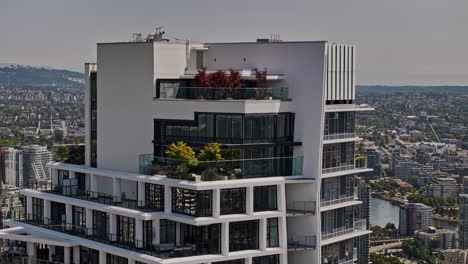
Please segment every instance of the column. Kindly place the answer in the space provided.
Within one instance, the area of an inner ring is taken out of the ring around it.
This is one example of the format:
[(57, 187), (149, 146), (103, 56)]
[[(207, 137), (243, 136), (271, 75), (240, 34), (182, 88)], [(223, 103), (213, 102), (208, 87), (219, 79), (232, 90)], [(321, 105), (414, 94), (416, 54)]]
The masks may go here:
[(160, 243), (160, 220), (158, 217), (157, 219), (153, 219), (152, 222), (153, 241), (153, 245), (159, 245)]
[(51, 170), (52, 176), (51, 174), (52, 182), (52, 187), (54, 187), (58, 185), (58, 169), (53, 169)]
[(131, 264), (135, 264), (135, 260), (128, 258), (128, 262), (126, 263)]
[(73, 218), (72, 205), (68, 204), (66, 204), (66, 229), (69, 230), (72, 228), (73, 222)]
[(52, 245), (47, 246), (49, 247), (49, 261), (53, 261), (52, 255), (53, 257), (55, 254), (55, 247), (56, 246)]
[(69, 179), (75, 179), (75, 171), (73, 171), (69, 170)]
[(279, 264), (286, 264), (288, 263), (288, 259), (286, 254), (283, 253), (279, 255)]
[(88, 208), (87, 207), (85, 212), (86, 214), (86, 223), (87, 233), (88, 235), (92, 235), (93, 233), (93, 218), (92, 209)]
[[(138, 182), (138, 187), (137, 185), (138, 192), (137, 190), (138, 196), (138, 200), (143, 202), (147, 202), (145, 200), (145, 183), (143, 182)], [(140, 205), (144, 205), (146, 204), (142, 204)]]
[(106, 263), (107, 259), (106, 261), (106, 252), (105, 252), (101, 250), (100, 252), (99, 250), (99, 263)]
[(121, 202), (121, 179), (119, 178), (115, 178), (114, 176), (113, 181), (113, 190), (114, 202)]
[(246, 188), (246, 213), (249, 215), (253, 215), (254, 209), (254, 187), (251, 186)]
[(75, 246), (74, 248), (73, 246), (73, 263), (76, 264), (80, 264), (80, 248), (79, 246)]
[(51, 201), (49, 200), (45, 200), (44, 198), (44, 206), (43, 210), (44, 220), (44, 224), (49, 224), (51, 219)]
[(212, 202), (213, 206), (213, 217), (219, 218), (220, 216), (220, 201), (221, 197), (220, 193), (220, 189), (214, 189), (213, 192)]
[(171, 198), (172, 191), (171, 187), (166, 185), (165, 187), (164, 196), (164, 211), (166, 214), (170, 214), (172, 211), (172, 196)]
[(284, 216), (278, 218), (278, 229), (279, 235), (278, 233), (279, 239), (279, 243), (280, 247), (287, 250), (287, 238), (288, 240), (287, 233), (287, 226), (286, 217)]
[(32, 216), (33, 212), (33, 203), (32, 199), (33, 200), (31, 196), (27, 196), (26, 199), (27, 208), (26, 209), (26, 214), (27, 214), (26, 216), (28, 220), (34, 219), (33, 218)]
[(143, 247), (143, 221), (140, 219), (135, 219), (135, 234), (136, 244), (137, 248), (139, 248)]
[(69, 247), (64, 247), (64, 264), (71, 264), (70, 260), (71, 256), (71, 248)]
[(285, 185), (283, 184), (278, 184), (277, 187), (278, 194), (277, 198), (278, 210), (282, 212), (286, 211), (286, 202)]
[(91, 174), (90, 175), (90, 184), (91, 198), (96, 198), (97, 196), (97, 177), (99, 176)]
[(35, 261), (36, 257), (36, 244), (32, 242), (27, 242), (27, 254), (29, 258), (28, 261), (29, 264), (33, 264), (37, 261)]
[(267, 247), (267, 219), (265, 218), (261, 218), (263, 219), (259, 219), (259, 246), (260, 250), (265, 251)]
[(245, 264), (252, 264), (252, 257), (247, 257), (245, 260)]
[(226, 257), (229, 253), (229, 223), (227, 222), (223, 222), (225, 223), (221, 223), (221, 254), (225, 255)]
[(111, 234), (110, 236), (110, 240), (112, 241), (116, 241), (117, 239), (118, 230), (117, 229), (117, 215), (110, 213), (109, 214), (109, 229)]

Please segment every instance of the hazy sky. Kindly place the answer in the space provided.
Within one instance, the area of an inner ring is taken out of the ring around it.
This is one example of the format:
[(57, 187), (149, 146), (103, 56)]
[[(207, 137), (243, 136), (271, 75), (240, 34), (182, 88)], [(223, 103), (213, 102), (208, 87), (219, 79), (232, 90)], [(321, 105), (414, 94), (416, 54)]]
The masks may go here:
[(11, 63), (39, 65), (83, 71), (83, 62), (95, 62), (97, 42), (120, 41), (130, 40), (133, 32), (150, 33), (154, 27), (164, 25), (168, 35), (183, 39), (188, 38), (197, 42), (252, 41), (260, 37), (269, 37), (271, 33), (280, 34), (283, 40), (326, 40), (357, 45), (357, 78), (359, 84), (424, 85), (468, 85), (468, 0), (253, 0), (165, 0), (0, 0), (0, 63)]

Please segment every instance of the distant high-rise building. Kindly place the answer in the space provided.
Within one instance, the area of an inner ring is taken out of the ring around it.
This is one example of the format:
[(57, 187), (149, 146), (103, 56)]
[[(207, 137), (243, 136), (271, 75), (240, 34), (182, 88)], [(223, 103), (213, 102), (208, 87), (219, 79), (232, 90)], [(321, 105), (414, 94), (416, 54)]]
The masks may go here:
[[(363, 181), (359, 180), (357, 184), (357, 191), (358, 199), (363, 203), (357, 206), (356, 205), (357, 212), (354, 213), (363, 219), (367, 219), (366, 228), (369, 229), (370, 227), (370, 206), (371, 190), (370, 186)], [(370, 257), (369, 253), (370, 241), (370, 235), (366, 235), (355, 238), (355, 243), (357, 246), (357, 253), (358, 257), (357, 264), (368, 264)]]
[(464, 177), (463, 180), (463, 191), (459, 196), (459, 210), (460, 214), (459, 227), (459, 247), (462, 249), (468, 249), (468, 177)]
[(367, 168), (372, 169), (373, 169), (373, 171), (364, 173), (363, 175), (367, 177), (378, 178), (382, 177), (382, 169), (380, 159), (380, 153), (375, 149), (371, 148), (366, 150), (365, 155), (367, 159)]
[(433, 215), (432, 208), (428, 206), (421, 203), (408, 203), (400, 206), (399, 227), (400, 235), (405, 236), (413, 236), (416, 230), (425, 229), (432, 225), (433, 221)]
[(443, 249), (451, 249), (456, 248), (456, 232), (451, 230), (443, 229), (437, 229), (431, 226), (426, 229), (418, 230), (415, 233), (415, 239), (419, 241), (426, 247), (432, 250)]
[(31, 145), (23, 148), (23, 186), (31, 186), (37, 183), (45, 183), (50, 181), (51, 177), (51, 169), (46, 166), (46, 164), (52, 161), (53, 155), (51, 151), (48, 151), (46, 147), (35, 145)]
[(23, 182), (23, 152), (12, 148), (1, 148), (0, 151), (0, 173), (2, 180), (4, 184), (10, 185), (22, 188)]
[(435, 181), (437, 182), (432, 183), (427, 186), (426, 195), (428, 197), (444, 198), (448, 198), (457, 197), (458, 195), (458, 186), (459, 186), (455, 179), (451, 178), (439, 178)]

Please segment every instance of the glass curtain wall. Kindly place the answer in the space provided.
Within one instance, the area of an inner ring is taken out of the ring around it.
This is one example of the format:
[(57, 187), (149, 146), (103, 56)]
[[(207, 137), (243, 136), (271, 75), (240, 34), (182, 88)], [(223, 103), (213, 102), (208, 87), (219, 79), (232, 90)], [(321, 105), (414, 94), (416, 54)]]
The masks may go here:
[(237, 251), (253, 249), (259, 249), (259, 220), (252, 220), (250, 221), (233, 222), (229, 223), (229, 251), (234, 252), (232, 251)]
[(187, 189), (172, 187), (172, 212), (191, 216), (195, 216), (199, 217), (204, 216), (212, 216), (212, 190), (200, 191), (196, 191)]
[(220, 203), (221, 208), (220, 211), (221, 215), (236, 214), (245, 214), (246, 210), (246, 188), (233, 188), (229, 189), (221, 189), (220, 192), (221, 196)]
[(271, 185), (269, 186), (255, 186), (254, 189), (254, 210), (255, 212), (264, 211), (273, 211), (278, 209), (277, 202), (277, 186), (275, 185)]

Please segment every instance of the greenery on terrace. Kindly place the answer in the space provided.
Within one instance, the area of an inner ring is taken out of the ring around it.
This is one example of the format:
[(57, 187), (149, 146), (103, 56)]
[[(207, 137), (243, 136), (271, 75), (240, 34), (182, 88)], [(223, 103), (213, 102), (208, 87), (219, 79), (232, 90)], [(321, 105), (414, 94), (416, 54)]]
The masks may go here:
[(372, 231), (371, 235), (371, 239), (373, 240), (377, 240), (389, 238), (393, 238), (398, 236), (398, 230), (395, 226), (395, 225), (391, 223), (387, 223), (384, 228), (383, 228), (379, 226), (371, 226), (370, 229)]
[[(240, 150), (236, 149), (228, 149), (222, 148), (220, 143), (215, 142), (207, 144), (206, 146), (197, 153), (189, 146), (185, 142), (180, 141), (176, 143), (172, 143), (166, 153), (173, 161), (175, 170), (162, 171), (155, 168), (155, 173), (166, 175), (171, 178), (175, 178), (179, 179), (188, 180), (192, 180), (192, 174), (200, 174), (202, 180), (205, 181), (221, 180), (222, 179), (219, 174), (220, 169), (224, 169), (217, 163), (223, 160), (227, 157), (230, 159), (240, 160)], [(237, 179), (235, 171), (230, 170), (226, 170), (225, 173), (228, 179)]]

